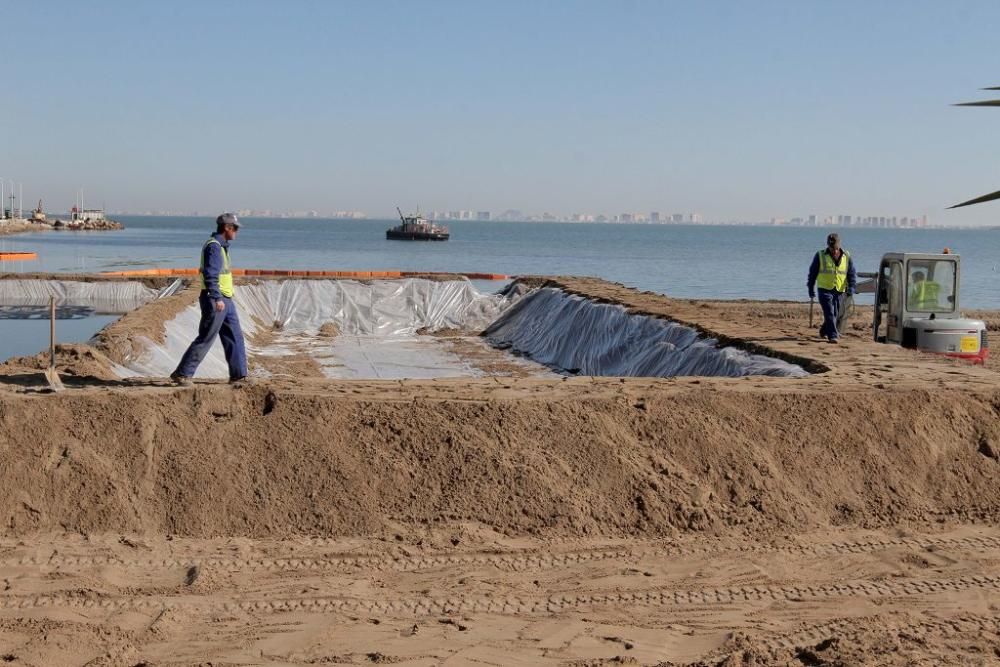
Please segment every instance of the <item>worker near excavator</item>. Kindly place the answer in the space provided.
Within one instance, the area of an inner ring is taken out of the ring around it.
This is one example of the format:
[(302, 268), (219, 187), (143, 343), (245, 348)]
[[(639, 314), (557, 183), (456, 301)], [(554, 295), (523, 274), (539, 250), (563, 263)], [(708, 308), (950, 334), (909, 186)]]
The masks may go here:
[(838, 318), (844, 305), (844, 297), (856, 294), (856, 271), (849, 252), (841, 248), (839, 234), (832, 233), (827, 236), (827, 247), (817, 252), (814, 256), (808, 272), (807, 288), (810, 299), (816, 298), (818, 292), (818, 299), (823, 312), (824, 320), (819, 332), (820, 337), (825, 338), (831, 343), (838, 343), (840, 336), (837, 325)]
[(234, 288), (229, 253), (229, 245), (236, 237), (240, 227), (240, 222), (235, 214), (223, 213), (216, 218), (217, 231), (203, 244), (199, 275), (201, 290), (199, 297), (201, 317), (197, 336), (183, 355), (176, 369), (170, 376), (177, 384), (188, 386), (192, 384), (196, 370), (211, 348), (217, 335), (220, 337), (228, 367), (230, 384), (241, 385), (248, 375), (244, 339), (237, 311), (233, 300)]

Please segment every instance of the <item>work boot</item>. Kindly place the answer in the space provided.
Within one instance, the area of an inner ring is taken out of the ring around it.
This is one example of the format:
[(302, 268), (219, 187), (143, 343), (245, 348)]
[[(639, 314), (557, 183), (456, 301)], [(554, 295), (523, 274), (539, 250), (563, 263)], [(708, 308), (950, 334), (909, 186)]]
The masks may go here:
[(229, 385), (235, 389), (239, 389), (244, 388), (252, 384), (252, 380), (247, 376), (243, 376), (238, 378), (231, 378), (229, 381)]
[(171, 374), (170, 378), (173, 382), (179, 386), (183, 386), (188, 387), (193, 385), (193, 379), (190, 377), (177, 374)]

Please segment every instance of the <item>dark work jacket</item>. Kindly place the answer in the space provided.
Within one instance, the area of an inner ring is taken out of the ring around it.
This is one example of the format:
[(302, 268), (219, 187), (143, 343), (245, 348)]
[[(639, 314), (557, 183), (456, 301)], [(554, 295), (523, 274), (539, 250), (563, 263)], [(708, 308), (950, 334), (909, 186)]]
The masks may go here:
[[(202, 272), (205, 282), (207, 295), (214, 300), (220, 300), (224, 297), (219, 290), (219, 276), (224, 267), (224, 261), (222, 251), (219, 245), (211, 243), (204, 246), (202, 256), (204, 268)], [(228, 253), (229, 243), (221, 232), (212, 235)]]

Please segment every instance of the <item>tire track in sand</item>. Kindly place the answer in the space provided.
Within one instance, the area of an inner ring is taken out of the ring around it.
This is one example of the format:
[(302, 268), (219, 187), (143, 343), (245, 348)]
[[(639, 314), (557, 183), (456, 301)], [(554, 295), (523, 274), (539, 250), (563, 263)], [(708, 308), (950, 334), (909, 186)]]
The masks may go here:
[(314, 571), (358, 572), (363, 571), (413, 572), (453, 566), (489, 566), (505, 572), (537, 571), (595, 562), (649, 558), (735, 554), (829, 555), (870, 553), (894, 548), (967, 550), (1000, 549), (1000, 537), (984, 536), (971, 536), (963, 538), (939, 537), (924, 537), (837, 542), (824, 544), (759, 546), (749, 545), (741, 548), (691, 547), (651, 544), (643, 547), (619, 548), (611, 547), (576, 550), (561, 553), (541, 552), (527, 552), (452, 554), (434, 554), (414, 556), (390, 556), (304, 555), (300, 557), (274, 557), (259, 555), (240, 557), (193, 553), (190, 557), (160, 558), (123, 558), (114, 554), (90, 555), (53, 554), (48, 556), (0, 557), (0, 567), (91, 567), (113, 566), (144, 569), (215, 568), (231, 571), (265, 571), (269, 572)]
[(539, 596), (489, 596), (406, 597), (389, 600), (374, 600), (329, 596), (300, 596), (229, 600), (221, 602), (195, 600), (190, 597), (135, 598), (83, 593), (0, 597), (0, 609), (75, 608), (118, 612), (127, 610), (144, 611), (163, 609), (212, 612), (280, 613), (297, 611), (321, 613), (365, 614), (412, 617), (475, 613), (506, 615), (528, 615), (549, 614), (582, 608), (648, 606), (726, 605), (779, 601), (798, 601), (826, 598), (900, 598), (981, 590), (992, 591), (1000, 588), (1000, 575), (974, 575), (954, 578), (883, 581), (864, 580), (817, 585), (755, 586), (682, 590), (666, 587), (654, 587), (627, 592), (617, 591)]

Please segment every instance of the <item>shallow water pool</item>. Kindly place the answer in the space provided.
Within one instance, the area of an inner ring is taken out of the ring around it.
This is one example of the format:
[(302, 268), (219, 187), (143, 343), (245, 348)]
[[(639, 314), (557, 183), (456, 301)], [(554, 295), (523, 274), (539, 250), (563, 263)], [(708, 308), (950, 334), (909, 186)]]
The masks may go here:
[[(40, 319), (0, 319), (0, 363), (11, 357), (33, 355), (48, 349), (49, 341), (49, 322), (47, 318)], [(118, 319), (119, 315), (93, 315), (72, 319), (56, 319), (56, 343), (84, 343), (104, 327)]]

